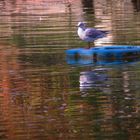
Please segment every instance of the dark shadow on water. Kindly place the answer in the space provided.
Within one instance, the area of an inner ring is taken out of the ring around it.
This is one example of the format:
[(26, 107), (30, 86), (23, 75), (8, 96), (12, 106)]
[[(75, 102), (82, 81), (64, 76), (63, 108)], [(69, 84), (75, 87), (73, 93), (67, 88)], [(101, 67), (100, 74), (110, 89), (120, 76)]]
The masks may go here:
[(93, 0), (82, 0), (83, 10), (84, 12), (89, 13), (94, 13), (94, 7)]
[(140, 0), (132, 0), (132, 2), (134, 6), (134, 8), (138, 11), (140, 11)]

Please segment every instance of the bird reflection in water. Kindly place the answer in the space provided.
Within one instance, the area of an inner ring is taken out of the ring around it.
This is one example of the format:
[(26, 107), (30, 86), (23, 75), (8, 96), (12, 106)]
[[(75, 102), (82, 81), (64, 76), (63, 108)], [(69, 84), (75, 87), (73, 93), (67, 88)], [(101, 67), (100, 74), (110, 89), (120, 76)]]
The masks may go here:
[(108, 78), (107, 73), (108, 70), (104, 68), (104, 70), (102, 67), (101, 69), (97, 69), (90, 71), (81, 72), (80, 75), (79, 84), (80, 82), (80, 90), (83, 91), (94, 88), (101, 88), (101, 86), (103, 91), (103, 87), (107, 87), (107, 82)]

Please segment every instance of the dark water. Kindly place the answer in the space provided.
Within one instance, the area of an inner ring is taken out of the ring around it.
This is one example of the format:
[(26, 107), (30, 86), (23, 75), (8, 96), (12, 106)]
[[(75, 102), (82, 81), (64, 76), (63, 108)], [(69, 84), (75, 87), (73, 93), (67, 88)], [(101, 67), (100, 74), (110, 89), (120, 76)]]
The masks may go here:
[(65, 51), (70, 48), (83, 47), (87, 45), (78, 38), (76, 31), (76, 26), (78, 21), (86, 21), (89, 26), (111, 31), (109, 36), (95, 42), (95, 46), (106, 45), (114, 45), (118, 44), (127, 45), (140, 45), (140, 4), (138, 0), (116, 0), (112, 1), (106, 0), (81, 0), (74, 1), (70, 4), (68, 1), (36, 0), (1, 0), (0, 3), (0, 139), (5, 140), (83, 140), (140, 140), (140, 62), (117, 65), (93, 66), (78, 66), (68, 65), (66, 61)]

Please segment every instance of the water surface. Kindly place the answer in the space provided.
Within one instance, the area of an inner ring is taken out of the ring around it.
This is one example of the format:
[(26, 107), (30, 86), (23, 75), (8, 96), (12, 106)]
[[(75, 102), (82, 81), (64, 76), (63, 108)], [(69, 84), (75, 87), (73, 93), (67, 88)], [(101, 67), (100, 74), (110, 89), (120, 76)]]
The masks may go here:
[(31, 0), (25, 1), (20, 0), (16, 1), (4, 0), (0, 2), (0, 92), (0, 138), (6, 140), (39, 140), (89, 140), (138, 140), (140, 133), (140, 62), (131, 63), (127, 63), (119, 65), (100, 65), (96, 66), (92, 65), (86, 66), (82, 66), (68, 65), (66, 61), (65, 51), (70, 48), (85, 47), (87, 44), (79, 39), (76, 32), (77, 28), (76, 26), (78, 21), (85, 21), (88, 26), (110, 31), (110, 34), (105, 38), (96, 41), (95, 46), (114, 45), (140, 45), (140, 15), (138, 1), (124, 0), (111, 1), (103, 0), (89, 1), (83, 0), (71, 1), (71, 4), (66, 1), (61, 1), (41, 0), (35, 1)]

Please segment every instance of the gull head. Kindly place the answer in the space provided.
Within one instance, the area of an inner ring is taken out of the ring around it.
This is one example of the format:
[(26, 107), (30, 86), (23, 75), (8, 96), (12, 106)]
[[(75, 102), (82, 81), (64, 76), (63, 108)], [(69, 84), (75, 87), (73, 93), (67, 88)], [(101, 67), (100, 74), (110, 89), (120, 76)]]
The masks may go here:
[(84, 22), (78, 22), (77, 26), (83, 28), (87, 27), (86, 26)]

